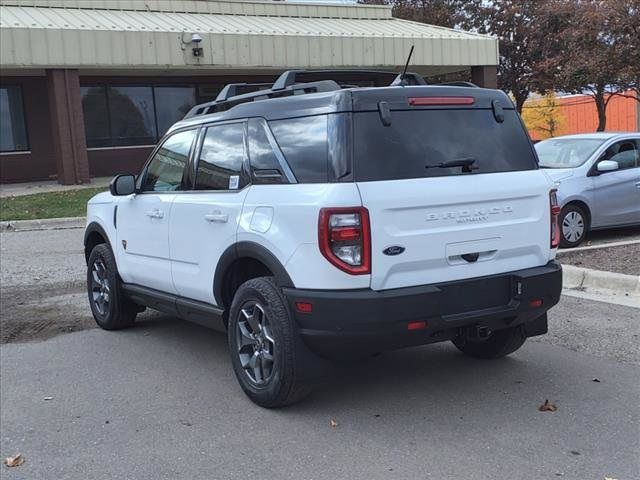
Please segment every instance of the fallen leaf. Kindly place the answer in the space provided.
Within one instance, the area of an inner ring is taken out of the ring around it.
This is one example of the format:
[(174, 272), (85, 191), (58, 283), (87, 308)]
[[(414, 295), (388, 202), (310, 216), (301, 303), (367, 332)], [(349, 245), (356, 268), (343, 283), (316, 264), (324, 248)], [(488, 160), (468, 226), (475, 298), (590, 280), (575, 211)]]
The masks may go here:
[(5, 459), (5, 463), (7, 467), (17, 467), (21, 465), (25, 462), (25, 460), (21, 453), (19, 453), (12, 457), (8, 457)]
[(331, 418), (330, 423), (331, 427), (334, 428), (338, 426), (338, 422), (332, 419)]
[(547, 398), (544, 403), (537, 409), (542, 412), (547, 411), (554, 412), (557, 410), (557, 406), (549, 401)]
[(47, 396), (43, 398), (45, 399), (43, 400), (48, 401), (53, 400), (53, 397), (49, 396)]
[(597, 378), (593, 378), (592, 381), (598, 383), (600, 383), (600, 380)]

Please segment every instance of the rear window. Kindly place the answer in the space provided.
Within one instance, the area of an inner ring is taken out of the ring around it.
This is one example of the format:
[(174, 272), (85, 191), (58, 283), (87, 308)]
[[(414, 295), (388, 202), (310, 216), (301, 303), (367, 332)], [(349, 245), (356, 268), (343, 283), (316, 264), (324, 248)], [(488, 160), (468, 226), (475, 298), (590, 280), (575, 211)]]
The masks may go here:
[[(364, 112), (354, 114), (355, 166), (356, 181), (369, 181), (419, 178), (471, 174), (532, 170), (537, 168), (536, 156), (515, 110), (504, 110), (505, 120), (501, 123), (496, 122), (492, 110), (466, 109), (424, 110), (392, 111), (391, 116), (392, 123), (387, 128), (382, 124), (378, 112)], [(461, 167), (439, 168), (427, 168), (441, 163), (474, 158), (472, 173), (463, 173)]]
[(324, 183), (328, 181), (328, 148), (327, 115), (315, 116), (273, 121), (268, 123), (285, 158), (296, 177), (298, 182), (305, 183)]

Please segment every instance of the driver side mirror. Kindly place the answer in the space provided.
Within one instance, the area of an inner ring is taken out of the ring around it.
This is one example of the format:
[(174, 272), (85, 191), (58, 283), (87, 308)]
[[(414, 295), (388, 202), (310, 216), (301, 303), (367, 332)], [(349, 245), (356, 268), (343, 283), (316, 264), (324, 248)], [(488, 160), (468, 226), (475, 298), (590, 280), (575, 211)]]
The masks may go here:
[(135, 180), (135, 176), (130, 174), (121, 174), (114, 177), (110, 183), (109, 188), (112, 195), (117, 196), (124, 196), (129, 195), (135, 193), (136, 189)]
[(599, 162), (597, 166), (597, 171), (601, 173), (606, 172), (614, 171), (619, 169), (619, 165), (618, 162), (610, 160), (604, 160), (600, 162)]

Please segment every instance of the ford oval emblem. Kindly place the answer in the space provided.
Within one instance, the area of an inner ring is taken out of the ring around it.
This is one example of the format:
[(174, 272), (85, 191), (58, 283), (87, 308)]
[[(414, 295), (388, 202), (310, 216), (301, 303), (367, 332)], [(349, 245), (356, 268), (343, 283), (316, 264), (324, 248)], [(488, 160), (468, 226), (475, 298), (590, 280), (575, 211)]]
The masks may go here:
[(405, 248), (401, 246), (390, 246), (383, 250), (383, 254), (390, 256), (393, 256), (398, 255), (404, 252)]

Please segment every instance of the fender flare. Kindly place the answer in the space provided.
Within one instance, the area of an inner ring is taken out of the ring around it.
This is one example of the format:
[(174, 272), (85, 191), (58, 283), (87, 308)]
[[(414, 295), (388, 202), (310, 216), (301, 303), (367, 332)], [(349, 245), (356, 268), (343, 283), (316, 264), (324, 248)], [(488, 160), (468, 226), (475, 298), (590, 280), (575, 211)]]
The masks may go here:
[(222, 254), (217, 264), (214, 276), (214, 297), (218, 305), (222, 305), (222, 287), (225, 276), (233, 262), (242, 258), (251, 258), (262, 263), (272, 272), (279, 287), (293, 288), (294, 285), (286, 270), (279, 260), (267, 249), (258, 243), (247, 241), (242, 241), (229, 246)]
[(96, 233), (100, 234), (105, 240), (109, 247), (113, 250), (110, 242), (109, 237), (104, 228), (97, 222), (93, 221), (87, 225), (84, 235), (83, 244), (85, 248), (85, 257), (87, 261), (90, 253), (86, 251), (87, 243), (89, 238), (91, 234)]

